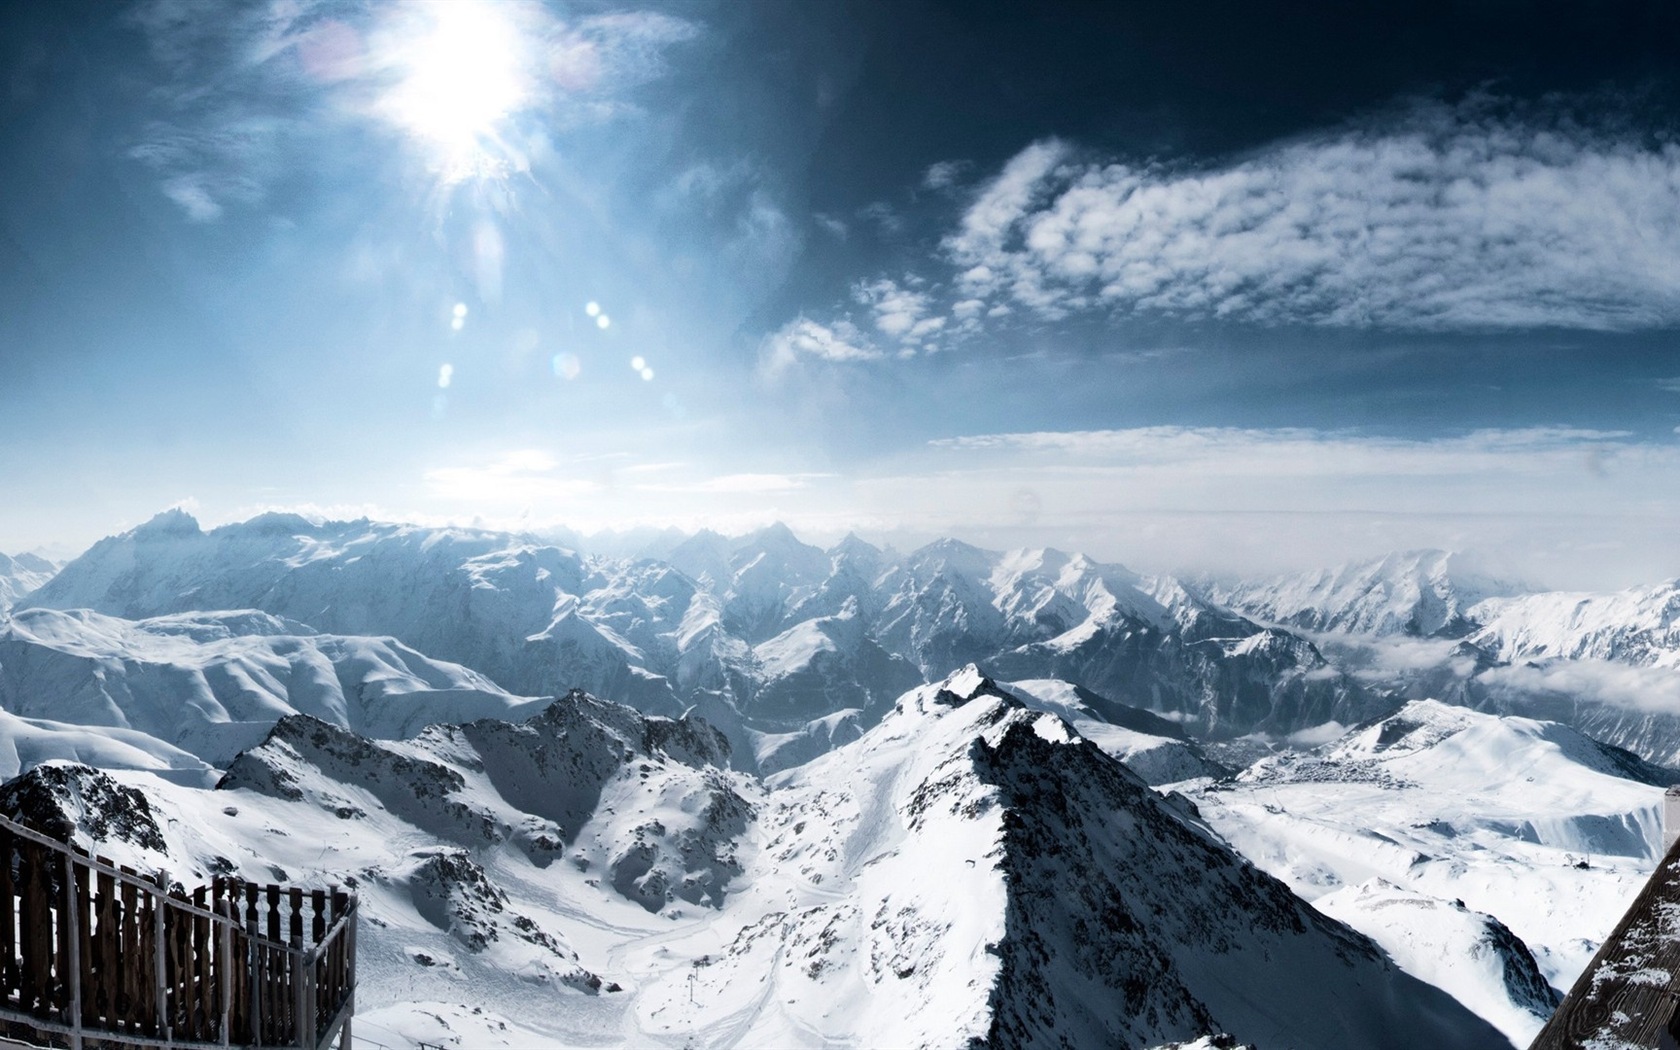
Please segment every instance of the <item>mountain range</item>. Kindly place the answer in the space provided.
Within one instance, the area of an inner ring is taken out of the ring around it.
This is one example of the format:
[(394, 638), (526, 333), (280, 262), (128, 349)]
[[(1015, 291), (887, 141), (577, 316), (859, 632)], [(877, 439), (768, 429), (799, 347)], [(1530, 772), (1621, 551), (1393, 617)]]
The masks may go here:
[(1524, 1045), (1587, 960), (1655, 860), (1660, 795), (1680, 754), (1680, 589), (1674, 582), (1605, 595), (1540, 592), (1480, 575), (1460, 556), (1423, 551), (1268, 581), (1146, 575), (1049, 548), (994, 552), (946, 539), (904, 554), (850, 537), (823, 551), (778, 525), (743, 537), (665, 532), (582, 552), (532, 535), (271, 514), (210, 530), (172, 510), (59, 566), (17, 572), (0, 625), (0, 809), (188, 882), (221, 872), (318, 884), (354, 879), (366, 898), (365, 1019), (386, 1045), (461, 1044), (1167, 1046)]
[(704, 531), (671, 548), (664, 560), (590, 558), (522, 536), (469, 530), (438, 530), (363, 521), (319, 523), (273, 513), (206, 532), (185, 512), (173, 511), (93, 547), (20, 602), (20, 609), (86, 610), (134, 621), (212, 610), (255, 610), (332, 635), (389, 637), (430, 657), (470, 667), (519, 696), (551, 696), (576, 687), (667, 716), (693, 707), (732, 738), (738, 766), (767, 772), (790, 765), (876, 722), (904, 690), (977, 660), (1002, 677), (1061, 677), (1129, 703), (1164, 713), (1203, 734), (1286, 733), (1334, 719), (1350, 722), (1382, 711), (1383, 701), (1327, 664), (1309, 640), (1213, 606), (1168, 577), (1148, 577), (1050, 549), (995, 553), (947, 539), (900, 557), (851, 537), (827, 552), (804, 544), (781, 525), (732, 541)]

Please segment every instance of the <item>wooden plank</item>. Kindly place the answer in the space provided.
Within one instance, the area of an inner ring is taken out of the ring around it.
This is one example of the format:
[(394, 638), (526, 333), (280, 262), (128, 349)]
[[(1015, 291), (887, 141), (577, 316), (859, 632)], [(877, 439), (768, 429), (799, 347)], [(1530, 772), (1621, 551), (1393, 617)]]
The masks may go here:
[(67, 949), (66, 955), (59, 960), (69, 986), (66, 995), (67, 1019), (72, 1029), (71, 1040), (73, 1050), (82, 1050), (81, 1030), (83, 1019), (82, 990), (82, 938), (85, 920), (81, 894), (78, 889), (80, 867), (74, 854), (67, 852), (62, 857), (61, 913), (60, 919), (63, 930), (62, 939)]
[(319, 944), (324, 937), (327, 927), (327, 895), (325, 890), (316, 889), (310, 892), (310, 900), (313, 913), (310, 944)]
[(78, 1023), (84, 1027), (97, 1021), (90, 1000), (94, 985), (93, 948), (95, 941), (93, 930), (94, 913), (93, 908), (94, 870), (85, 864), (85, 854), (73, 865), (74, 913), (79, 942), (78, 975), (79, 1006)]
[(268, 938), (277, 943), (282, 941), (281, 908), (281, 896), (282, 888), (277, 885), (270, 884), (265, 889), (268, 911)]
[(116, 972), (121, 944), (120, 909), (114, 876), (108, 871), (97, 871), (94, 890), (95, 927), (98, 932), (94, 940), (94, 978), (91, 988), (91, 1002), (94, 1015), (102, 1024), (116, 1026)]
[(69, 968), (73, 953), (72, 927), (67, 914), (72, 900), (66, 878), (65, 855), (43, 850), (43, 869), (52, 914), (53, 934), (53, 979), (51, 1008), (68, 1020), (68, 1013), (71, 1003), (72, 980)]
[(19, 990), (20, 975), (17, 957), (17, 922), (21, 912), (13, 879), (16, 839), (9, 828), (0, 828), (0, 904), (4, 909), (4, 917), (0, 924), (0, 1001), (11, 1002)]
[(245, 891), (247, 904), (246, 921), (246, 953), (249, 991), (246, 1018), (249, 1026), (240, 1030), (248, 1030), (251, 1043), (261, 1044), (263, 1040), (261, 1013), (261, 994), (263, 987), (258, 945), (254, 942), (259, 928), (258, 899), (258, 888), (253, 884), (245, 884)]
[[(141, 893), (134, 881), (118, 880), (121, 909), (121, 946), (117, 955), (117, 977), (120, 988), (118, 995), (119, 1007), (131, 1029), (151, 1034), (156, 1032), (154, 999), (151, 988), (152, 954), (149, 948), (149, 897)], [(138, 877), (138, 873), (127, 865), (118, 869), (125, 875)]]
[(289, 943), (296, 947), (304, 946), (305, 919), (304, 914), (304, 893), (301, 887), (293, 886), (288, 888), (286, 895), (289, 906)]
[[(217, 982), (218, 1023), (212, 1036), (225, 1046), (231, 1044), (233, 1027), (232, 997), (235, 986), (231, 966), (234, 923), (230, 921), (217, 926), (215, 975)], [(218, 896), (216, 902), (218, 913), (222, 910), (225, 902)]]
[[(210, 921), (200, 916), (191, 917), (187, 952), (189, 960), (186, 981), (188, 992), (188, 1029), (193, 1039), (204, 1040), (210, 1038), (210, 1018), (220, 1011), (215, 1001), (215, 985), (210, 969)], [(202, 907), (209, 906), (209, 893), (207, 887), (199, 887), (193, 894), (193, 904)]]
[(41, 850), (38, 844), (27, 840), (20, 840), (17, 847), (20, 859), (19, 878), (22, 889), (20, 963), (22, 973), (19, 1006), (26, 1013), (42, 1013), (50, 985), (51, 950), (50, 917), (46, 896), (41, 887)]

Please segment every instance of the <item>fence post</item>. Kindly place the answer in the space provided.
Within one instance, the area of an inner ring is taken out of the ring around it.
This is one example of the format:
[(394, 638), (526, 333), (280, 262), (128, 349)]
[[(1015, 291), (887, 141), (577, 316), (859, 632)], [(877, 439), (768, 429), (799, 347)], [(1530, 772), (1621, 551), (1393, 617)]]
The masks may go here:
[(232, 928), (237, 916), (237, 905), (231, 905), (218, 895), (216, 911), (220, 917), (225, 905), (230, 916), (226, 921), (218, 921), (219, 961), (216, 969), (220, 988), (220, 1033), (222, 1046), (231, 1046), (231, 1033), (232, 957)]
[(348, 910), (350, 917), (343, 934), (345, 938), (345, 963), (343, 979), (347, 987), (347, 994), (344, 1001), (345, 1019), (341, 1030), (340, 1050), (351, 1050), (353, 1042), (352, 1031), (352, 1022), (355, 1010), (357, 950), (357, 929), (359, 921), (359, 899), (350, 899)]
[(246, 958), (246, 966), (250, 991), (247, 1009), (250, 1031), (250, 1046), (261, 1046), (261, 1016), (260, 981), (257, 962), (257, 952), (258, 920), (253, 906), (247, 917)]
[(154, 966), (154, 979), (159, 1033), (165, 1043), (172, 1042), (172, 1027), (168, 1013), (166, 936), (168, 910), (166, 905), (168, 880), (166, 873), (160, 870), (154, 874), (153, 880), (157, 887), (153, 900), (154, 921), (152, 925)]
[(70, 1042), (72, 1050), (82, 1050), (82, 1000), (80, 938), (80, 902), (76, 887), (76, 868), (73, 854), (67, 852), (64, 856), (65, 885), (64, 890), (64, 920), (67, 924), (69, 953), (68, 959), (71, 1024)]
[(300, 1050), (313, 1050), (311, 1035), (312, 1026), (308, 1022), (306, 1014), (308, 978), (305, 963), (307, 958), (301, 937), (293, 937), (292, 942), (293, 949), (289, 960), (294, 980), (294, 1012), (297, 1044)]

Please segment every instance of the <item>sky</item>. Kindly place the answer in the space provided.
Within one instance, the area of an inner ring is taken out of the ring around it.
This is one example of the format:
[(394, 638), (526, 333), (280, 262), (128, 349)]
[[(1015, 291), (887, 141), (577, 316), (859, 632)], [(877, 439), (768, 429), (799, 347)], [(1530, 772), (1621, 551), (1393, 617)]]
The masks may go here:
[(212, 525), (270, 509), (525, 529), (751, 528), (779, 519), (818, 542), (850, 531), (905, 545), (946, 533), (993, 546), (1056, 544), (1147, 569), (1280, 571), (1428, 545), (1477, 551), (1496, 569), (1552, 586), (1618, 587), (1680, 574), (1680, 10), (1660, 3), (1548, 4), (1494, 0), (1400, 4), (773, 2), (630, 3), (14, 2), (0, 9), (0, 547), (66, 554), (178, 504)]

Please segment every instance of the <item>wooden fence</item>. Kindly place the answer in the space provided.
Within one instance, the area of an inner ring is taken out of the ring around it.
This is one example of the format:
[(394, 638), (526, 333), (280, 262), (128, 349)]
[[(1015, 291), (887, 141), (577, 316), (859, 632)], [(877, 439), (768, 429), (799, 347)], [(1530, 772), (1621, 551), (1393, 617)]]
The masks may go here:
[(190, 894), (171, 887), (165, 875), (142, 875), (0, 817), (0, 1032), (73, 1047), (236, 1046), (321, 1050), (336, 1038), (348, 1050), (354, 1005), (357, 898), (352, 892), (257, 884), (222, 877)]

